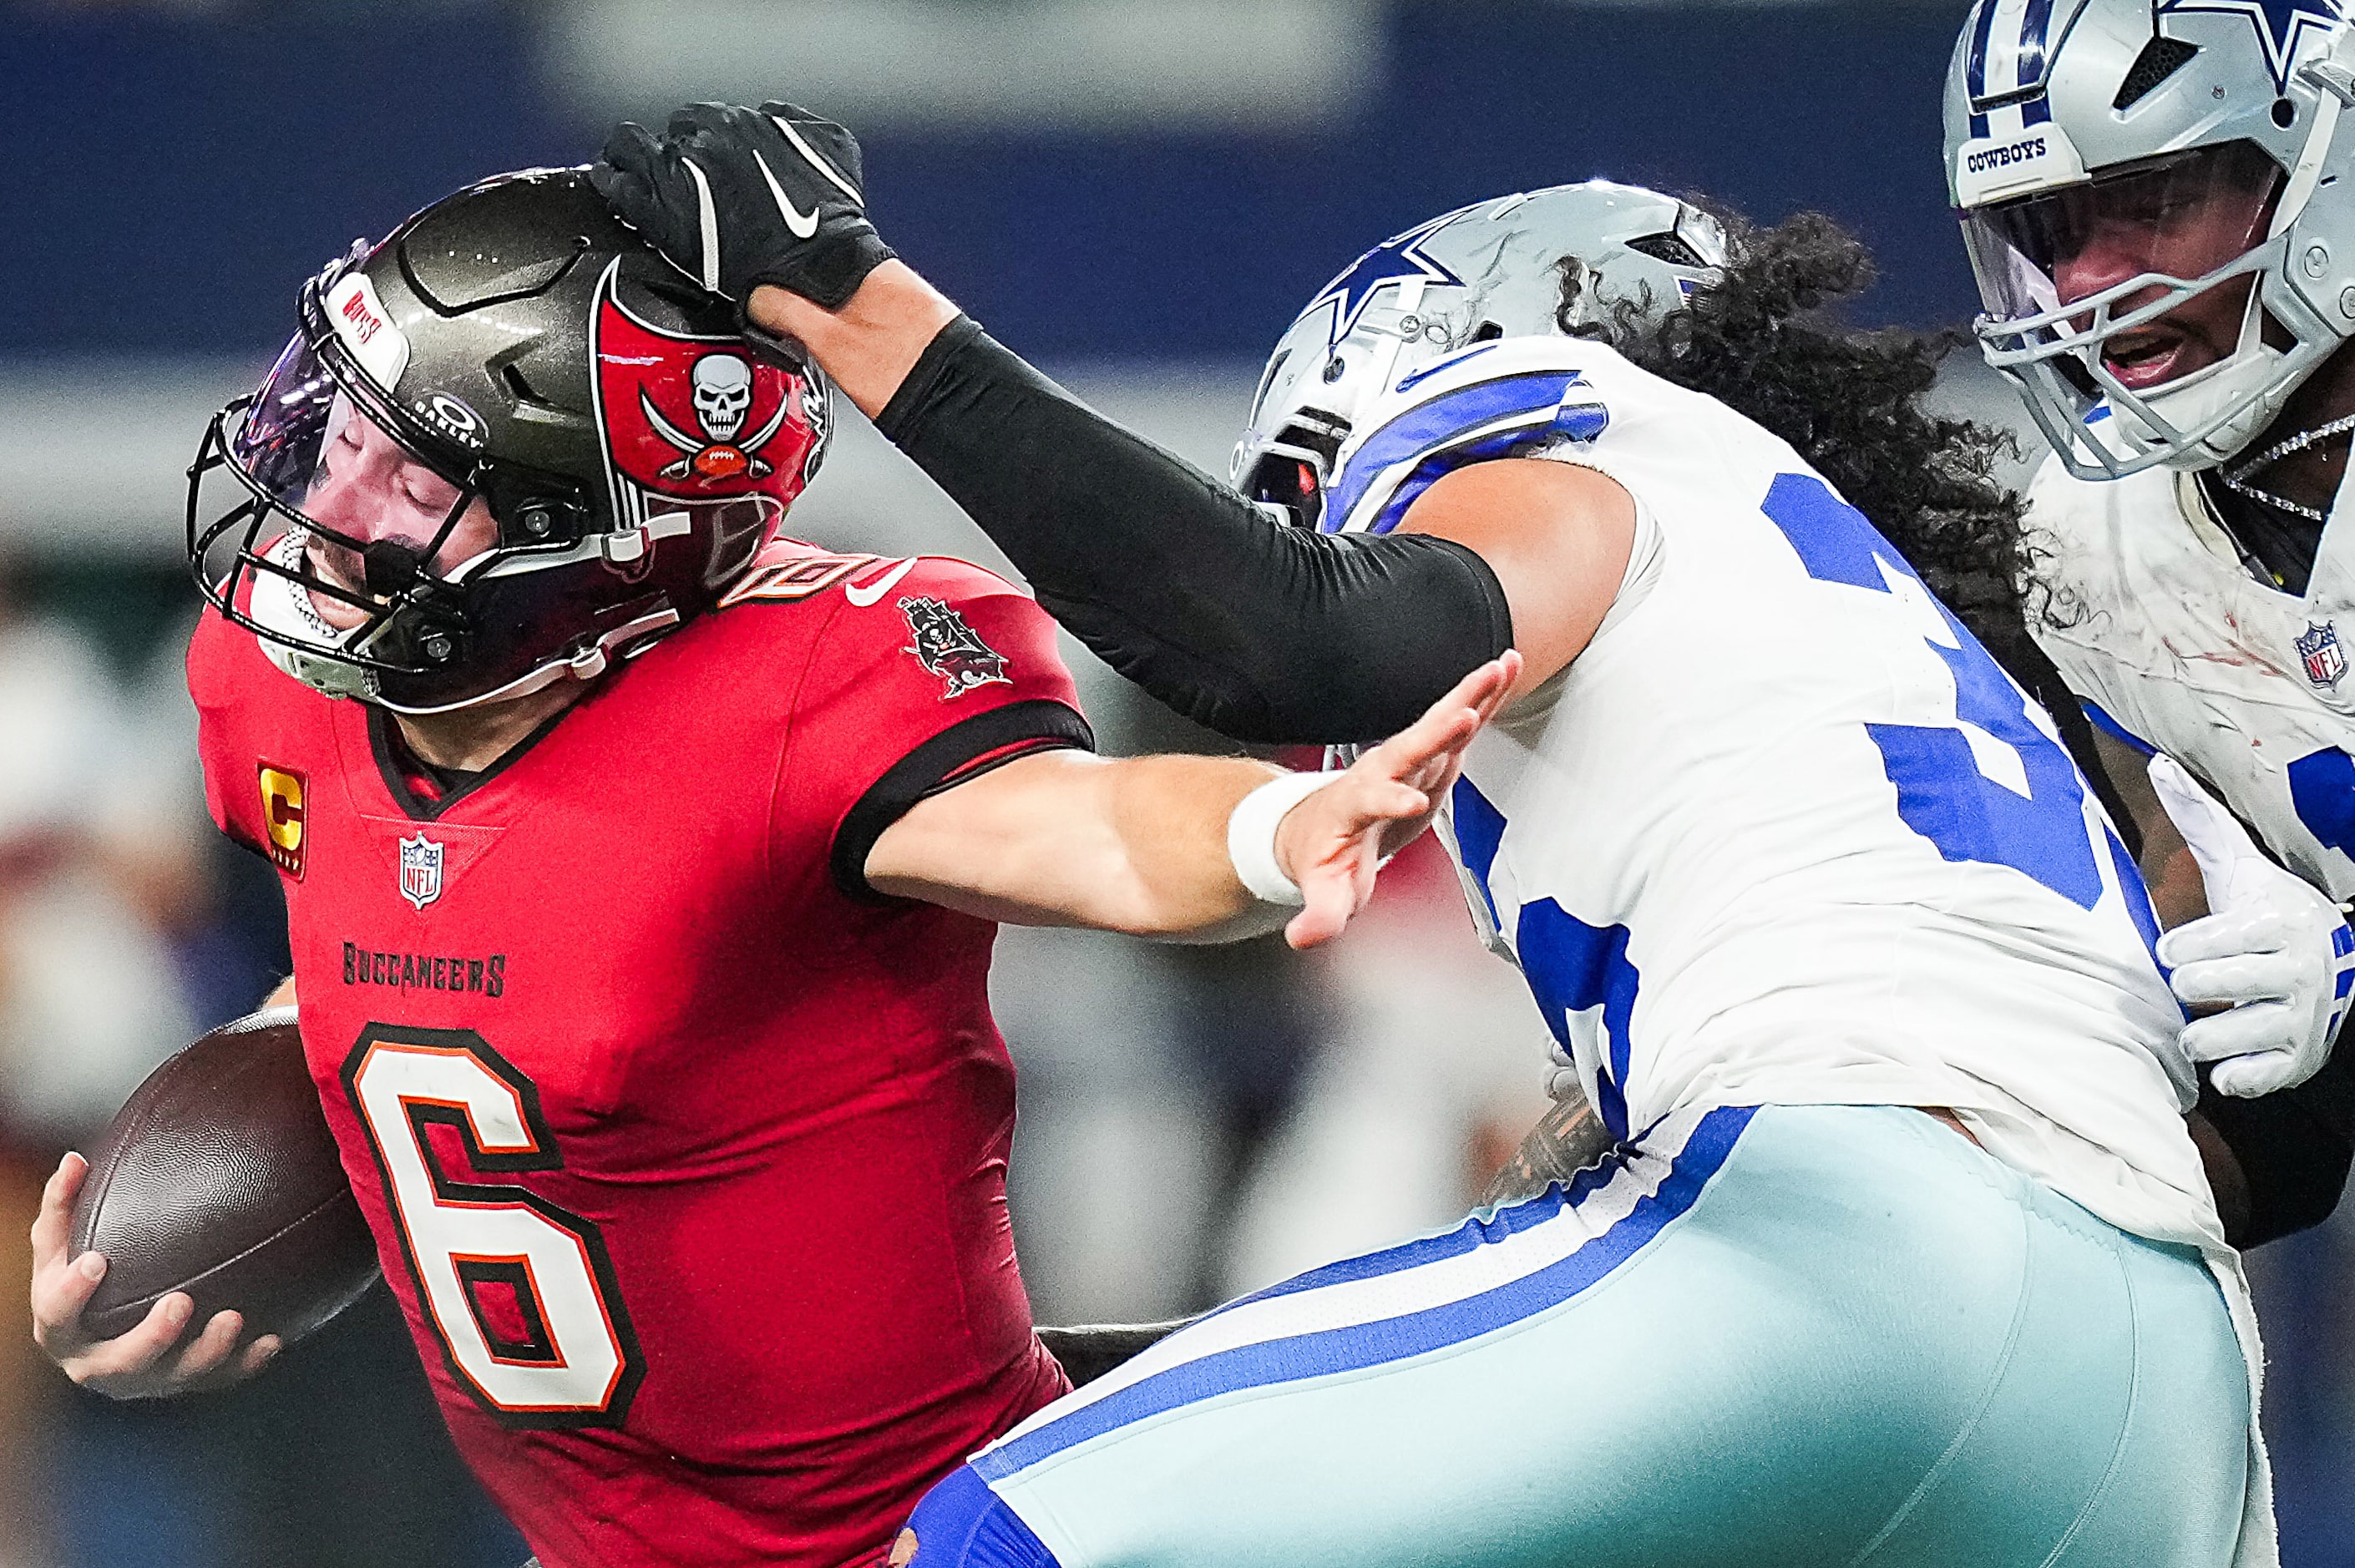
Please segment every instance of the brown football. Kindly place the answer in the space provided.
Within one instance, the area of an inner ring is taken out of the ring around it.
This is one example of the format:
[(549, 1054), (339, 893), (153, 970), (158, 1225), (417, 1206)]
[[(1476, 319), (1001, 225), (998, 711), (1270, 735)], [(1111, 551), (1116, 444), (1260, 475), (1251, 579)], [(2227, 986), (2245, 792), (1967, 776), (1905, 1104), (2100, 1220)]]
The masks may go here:
[(293, 1007), (258, 1012), (212, 1031), (158, 1067), (130, 1097), (95, 1148), (71, 1217), (72, 1255), (94, 1247), (109, 1259), (109, 1268), (83, 1315), (87, 1330), (104, 1339), (133, 1328), (164, 1294), (186, 1290), (195, 1300), (197, 1327), (224, 1308), (244, 1314), (247, 1339), (275, 1333), (290, 1344), (320, 1328), (363, 1293), (378, 1276), (378, 1255), (345, 1175), (304, 1061)]

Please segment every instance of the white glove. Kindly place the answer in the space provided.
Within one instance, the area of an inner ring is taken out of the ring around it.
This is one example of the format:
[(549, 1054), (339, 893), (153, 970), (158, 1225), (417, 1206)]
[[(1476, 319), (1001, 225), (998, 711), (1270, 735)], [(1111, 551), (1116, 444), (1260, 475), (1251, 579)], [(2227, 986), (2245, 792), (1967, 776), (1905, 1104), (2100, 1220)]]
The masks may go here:
[(2216, 1063), (2209, 1076), (2220, 1092), (2246, 1098), (2267, 1095), (2305, 1082), (2326, 1063), (2355, 981), (2355, 936), (2330, 898), (2264, 856), (2236, 820), (2176, 762), (2163, 754), (2153, 758), (2147, 770), (2160, 802), (2188, 844), (2200, 870), (2211, 914), (2165, 933), (2156, 947), (2176, 997), (2187, 1006), (2225, 1002), (2230, 1010), (2195, 1019), (2179, 1032), (2179, 1049), (2194, 1063)]

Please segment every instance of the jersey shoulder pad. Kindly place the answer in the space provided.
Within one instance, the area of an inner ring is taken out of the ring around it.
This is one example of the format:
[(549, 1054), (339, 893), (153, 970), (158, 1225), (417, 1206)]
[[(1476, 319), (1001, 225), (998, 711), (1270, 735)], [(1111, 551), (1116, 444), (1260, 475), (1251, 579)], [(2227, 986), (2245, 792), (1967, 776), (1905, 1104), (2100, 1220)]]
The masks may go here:
[(1549, 336), (1501, 340), (1472, 347), (1407, 375), (1370, 405), (1362, 428), (1351, 431), (1337, 454), (1322, 525), (1327, 532), (1389, 533), (1424, 490), (1450, 471), (1475, 462), (1593, 444), (1612, 427), (1614, 410), (1605, 387), (1639, 373), (1606, 345), (1583, 339)]
[(2028, 628), (2100, 728), (2141, 750), (2151, 749), (2137, 735), (2145, 721), (2137, 712), (2136, 666), (2147, 662), (2155, 631), (2151, 605), (2128, 581), (2133, 569), (2124, 553), (2139, 540), (2178, 533), (2190, 540), (2189, 530), (2164, 526), (2179, 515), (2171, 472), (2155, 471), (2115, 481), (2087, 481), (2070, 475), (2056, 458), (2049, 458), (2030, 482), (2024, 524), (2034, 555)]
[(868, 553), (839, 553), (800, 540), (780, 537), (763, 547), (743, 576), (719, 599), (720, 608), (753, 601), (796, 602), (835, 593), (853, 609), (870, 608), (894, 594), (959, 597), (1010, 595), (1028, 599), (1028, 592), (986, 568), (950, 556), (887, 556)]
[(956, 602), (976, 599), (1007, 596), (1027, 601), (1033, 599), (1028, 590), (986, 567), (955, 557), (923, 556), (911, 558), (907, 575), (893, 585), (902, 596), (920, 595)]
[(741, 577), (719, 597), (718, 605), (722, 609), (746, 601), (796, 602), (810, 599), (855, 577), (874, 576), (873, 569), (895, 563), (890, 558), (864, 553), (837, 553), (802, 540), (780, 536), (764, 546)]
[[(282, 672), (264, 653), (255, 635), (208, 607), (191, 634), (186, 662), (187, 686), (197, 717), (197, 750), (208, 813), (218, 828), (236, 842), (268, 856), (283, 870), (300, 877), (303, 832), (298, 820), (310, 764), (301, 760), (315, 754), (335, 702)], [(284, 814), (290, 802), (298, 815)]]
[(2052, 543), (2074, 551), (2093, 545), (2116, 493), (2111, 487), (2121, 482), (2083, 480), (2069, 473), (2057, 456), (2048, 454), (2036, 469), (2026, 490), (2030, 526)]
[(185, 663), (189, 692), (199, 709), (218, 708), (257, 701), (325, 704), (333, 701), (281, 670), (265, 653), (256, 634), (233, 623), (217, 610), (207, 606), (191, 634)]

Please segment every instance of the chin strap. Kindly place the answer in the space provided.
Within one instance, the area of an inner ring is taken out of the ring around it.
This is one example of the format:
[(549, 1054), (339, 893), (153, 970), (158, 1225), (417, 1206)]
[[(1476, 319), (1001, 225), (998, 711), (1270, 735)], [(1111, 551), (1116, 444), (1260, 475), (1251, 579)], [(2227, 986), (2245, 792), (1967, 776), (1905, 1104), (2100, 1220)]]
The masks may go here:
[(2228, 490), (2249, 500), (2318, 524), (2327, 524), (2329, 515), (2325, 511), (2284, 498), (2247, 482), (2249, 477), (2327, 439), (2355, 429), (2355, 413), (2290, 437), (2234, 469), (2217, 471), (2217, 479)]

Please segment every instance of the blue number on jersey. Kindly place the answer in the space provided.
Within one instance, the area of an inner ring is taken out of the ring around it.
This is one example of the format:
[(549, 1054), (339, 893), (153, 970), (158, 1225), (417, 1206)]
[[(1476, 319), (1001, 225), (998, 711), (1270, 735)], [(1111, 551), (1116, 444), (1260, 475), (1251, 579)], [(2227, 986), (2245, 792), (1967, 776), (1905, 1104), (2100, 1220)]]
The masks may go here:
[[(1550, 1032), (1567, 1053), (1571, 1048), (1567, 1014), (1602, 1007), (1605, 1053), (1597, 1077), (1597, 1111), (1615, 1138), (1625, 1139), (1629, 1131), (1624, 1086), (1631, 1065), (1630, 1023), (1641, 977), (1625, 955), (1631, 933), (1626, 926), (1593, 927), (1567, 913), (1550, 897), (1520, 906), (1513, 946), (1525, 977)], [(1467, 777), (1459, 776), (1451, 799), (1451, 824), (1461, 857), (1487, 901), (1492, 921), (1498, 914), (1490, 877), (1508, 821)]]
[(2322, 846), (2355, 855), (2355, 758), (2340, 748), (2320, 749), (2290, 764), (2286, 771), (2294, 809), (2298, 818)]
[[(2026, 697), (1952, 613), (1936, 605), (1957, 646), (1924, 640), (1954, 673), (1957, 717), (2016, 752), (2030, 790), (2026, 798), (1981, 772), (1961, 728), (1870, 724), (1866, 727), (1883, 756), (1886, 774), (1897, 789), (1899, 816), (1947, 860), (2009, 866), (2090, 911), (2100, 901), (2104, 886), (2084, 813), (2084, 783), (2065, 749), (2029, 719)], [(1782, 530), (1814, 578), (1885, 593), (1891, 591), (1882, 569), (1921, 582), (1907, 562), (1859, 512), (1844, 503), (1817, 476), (1785, 473), (1776, 478), (1760, 509)]]
[(1527, 980), (1556, 1037), (1568, 1051), (1567, 1013), (1602, 1007), (1605, 1054), (1597, 1075), (1597, 1111), (1614, 1136), (1625, 1139), (1630, 1133), (1624, 1089), (1631, 1066), (1630, 1025), (1641, 976), (1625, 955), (1631, 933), (1626, 926), (1594, 927), (1576, 918), (1549, 897), (1521, 906), (1514, 945)]

